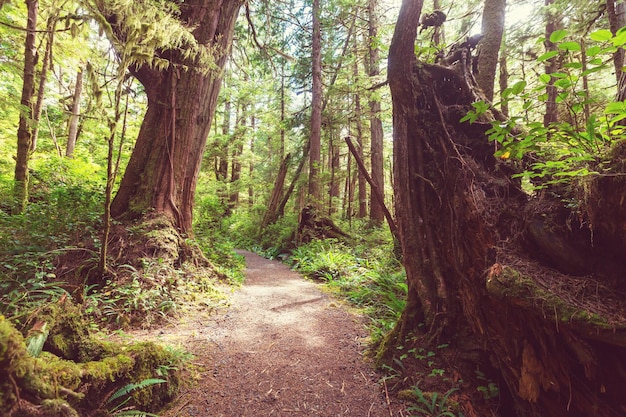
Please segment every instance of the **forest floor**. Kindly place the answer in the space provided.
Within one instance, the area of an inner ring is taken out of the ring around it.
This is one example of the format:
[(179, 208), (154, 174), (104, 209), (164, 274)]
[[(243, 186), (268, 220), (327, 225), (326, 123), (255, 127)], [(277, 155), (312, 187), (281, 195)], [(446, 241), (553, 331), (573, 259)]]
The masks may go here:
[(351, 416), (358, 417), (407, 416), (404, 404), (389, 399), (379, 381), (382, 376), (373, 369), (371, 362), (364, 355), (369, 340), (364, 318), (353, 312), (343, 303), (322, 291), (320, 284), (308, 281), (279, 262), (268, 260), (250, 252), (242, 251), (247, 263), (245, 283), (229, 296), (229, 307), (215, 311), (196, 307), (165, 327), (133, 336), (181, 346), (195, 356), (187, 376), (191, 382), (183, 387), (178, 397), (161, 417), (245, 417), (286, 416)]

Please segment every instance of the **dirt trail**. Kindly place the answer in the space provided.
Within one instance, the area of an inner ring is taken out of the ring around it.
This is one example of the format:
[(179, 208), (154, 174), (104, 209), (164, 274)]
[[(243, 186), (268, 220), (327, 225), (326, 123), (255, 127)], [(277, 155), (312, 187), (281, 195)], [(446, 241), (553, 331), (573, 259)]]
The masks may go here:
[(241, 251), (247, 262), (246, 280), (244, 285), (233, 293), (230, 299), (231, 306), (225, 311), (217, 314), (198, 312), (193, 319), (172, 329), (164, 329), (162, 340), (167, 341), (176, 338), (197, 356), (193, 362), (198, 366), (197, 383), (190, 388), (184, 388), (181, 396), (163, 417), (196, 417), (334, 416), (375, 417), (392, 415), (378, 383), (380, 376), (374, 372), (362, 355), (367, 332), (363, 325), (363, 319), (347, 311), (329, 296), (321, 291), (315, 283), (309, 282), (279, 262), (267, 260), (249, 252)]

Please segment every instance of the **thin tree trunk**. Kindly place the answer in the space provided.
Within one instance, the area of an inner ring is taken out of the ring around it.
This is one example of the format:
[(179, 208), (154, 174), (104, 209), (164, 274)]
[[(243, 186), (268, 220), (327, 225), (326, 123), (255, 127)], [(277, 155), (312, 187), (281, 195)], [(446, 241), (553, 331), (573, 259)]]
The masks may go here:
[(218, 146), (218, 155), (216, 156), (215, 167), (216, 180), (218, 181), (218, 189), (217, 191), (220, 202), (223, 206), (227, 204), (227, 184), (226, 186), (228, 175), (228, 161), (230, 137), (231, 103), (230, 98), (226, 97), (224, 104), (224, 114), (222, 122), (222, 135), (223, 137)]
[(506, 0), (485, 0), (482, 19), (482, 31), (483, 37), (480, 43), (480, 53), (478, 57), (478, 74), (475, 75), (477, 83), (489, 100), (493, 102), (496, 71), (498, 60), (498, 55), (500, 51), (504, 29), (506, 4)]
[(335, 143), (335, 141), (331, 132), (331, 142), (329, 147), (331, 152), (330, 159), (331, 177), (329, 191), (329, 206), (328, 210), (329, 216), (338, 211), (335, 205), (336, 200), (340, 194), (339, 183), (340, 159), (340, 149), (339, 144)]
[[(362, 112), (360, 91), (356, 91), (354, 94), (354, 115), (356, 132), (357, 150), (361, 159), (364, 159), (363, 151), (364, 147), (363, 142), (363, 133)], [(358, 183), (358, 207), (357, 218), (363, 218), (367, 217), (367, 184), (365, 178), (358, 169), (357, 171)], [(359, 81), (359, 67), (356, 59), (353, 64), (353, 76), (355, 81)], [(355, 37), (353, 49), (355, 56), (358, 56), (357, 38)], [(358, 82), (354, 83), (358, 86)]]
[[(380, 118), (381, 107), (380, 100), (371, 95), (369, 100), (370, 122), (371, 170), (372, 181), (383, 195), (383, 199), (379, 200), (372, 191), (370, 195), (370, 221), (375, 225), (381, 225), (385, 218), (384, 209), (384, 176), (383, 135), (382, 122)], [(377, 0), (369, 0), (368, 5), (368, 76), (375, 77), (380, 74), (380, 63), (378, 43), (378, 31)]]
[(77, 73), (70, 117), (68, 121), (68, 137), (65, 156), (72, 159), (77, 139), (80, 116), (80, 104), (82, 92), (83, 80), (83, 71), (81, 67)]
[(126, 100), (124, 110), (123, 124), (120, 136), (120, 145), (118, 149), (118, 153), (117, 162), (114, 162), (114, 155), (116, 131), (116, 127), (121, 117), (120, 109), (120, 105), (124, 82), (123, 80), (118, 80), (118, 85), (115, 92), (115, 105), (114, 109), (115, 117), (115, 123), (111, 125), (108, 141), (107, 170), (107, 178), (105, 190), (105, 201), (103, 219), (103, 231), (98, 268), (99, 276), (104, 276), (107, 270), (107, 264), (108, 250), (111, 222), (111, 209), (112, 193), (118, 171), (122, 145), (125, 137), (127, 116), (128, 112), (128, 94), (126, 94)]
[(319, 181), (319, 176), (321, 161), (321, 126), (322, 104), (322, 85), (321, 62), (321, 32), (320, 15), (321, 13), (320, 0), (313, 0), (313, 6), (312, 10), (313, 18), (312, 45), (312, 107), (310, 133), (309, 178), (308, 186), (309, 204), (316, 208), (320, 208), (321, 202), (321, 187)]
[[(300, 176), (306, 164), (308, 156), (309, 150), (308, 144), (304, 149), (302, 158), (300, 161), (289, 186), (279, 204), (277, 212), (279, 216), (283, 216), (287, 202), (292, 194)], [(300, 200), (298, 204), (298, 209), (301, 209), (303, 205), (302, 202), (302, 194), (299, 194)]]
[(17, 152), (14, 179), (15, 180), (13, 192), (14, 203), (13, 206), (13, 213), (18, 214), (23, 212), (26, 208), (28, 201), (28, 190), (29, 178), (28, 163), (30, 158), (30, 154), (32, 139), (32, 130), (33, 108), (32, 98), (34, 93), (34, 89), (36, 58), (35, 38), (37, 22), (38, 4), (38, 0), (26, 0), (27, 10), (27, 31), (25, 39), (23, 82), (20, 106), (21, 104), (18, 129), (17, 134)]
[[(558, 113), (556, 100), (557, 94), (557, 89), (554, 85), (557, 79), (552, 76), (546, 87), (547, 98), (546, 103), (546, 108), (544, 116), (544, 126), (547, 126), (558, 121)], [(544, 41), (546, 52), (557, 50), (557, 46), (552, 42), (550, 40), (550, 36), (557, 28), (556, 16), (549, 12), (547, 8), (545, 31), (545, 41)], [(552, 74), (558, 71), (559, 65), (559, 59), (558, 55), (546, 61), (545, 68), (546, 74)], [(554, 0), (545, 0), (545, 5), (549, 6), (554, 3)]]
[(230, 187), (229, 210), (235, 209), (238, 205), (239, 201), (239, 197), (241, 173), (241, 162), (240, 158), (243, 152), (243, 139), (245, 128), (245, 122), (246, 104), (242, 104), (238, 108), (239, 115), (237, 116), (237, 120), (235, 128), (235, 136), (231, 158), (231, 170)]
[[(248, 182), (249, 180), (248, 191), (248, 204), (251, 208), (254, 203), (254, 194), (253, 181), (254, 165), (254, 161), (251, 159), (249, 163), (249, 177)], [(250, 118), (251, 127), (250, 150), (251, 155), (254, 155), (255, 142), (254, 135), (255, 128), (255, 124), (254, 107), (252, 114)]]
[(279, 216), (278, 209), (284, 189), (284, 184), (292, 156), (288, 154), (283, 159), (279, 168), (268, 204), (268, 206), (261, 224), (261, 229), (263, 229), (269, 225), (275, 223)]
[[(499, 81), (500, 93), (504, 92), (508, 87), (508, 80), (509, 76), (507, 62), (507, 51), (506, 44), (504, 44), (500, 52), (499, 75)], [(509, 110), (508, 101), (501, 96), (501, 106), (500, 110), (505, 117), (509, 117)], [(507, 42), (503, 38), (503, 43)]]
[(39, 84), (36, 103), (34, 110), (34, 125), (31, 146), (31, 152), (35, 152), (37, 146), (39, 130), (39, 124), (41, 117), (46, 86), (48, 71), (52, 64), (52, 53), (54, 41), (54, 37), (57, 21), (56, 16), (48, 18), (46, 43), (42, 67), (39, 79)]
[(390, 212), (386, 207), (384, 203), (384, 196), (382, 192), (374, 182), (367, 172), (365, 165), (358, 155), (358, 150), (354, 146), (350, 138), (346, 136), (345, 140), (351, 153), (353, 154), (358, 167), (372, 188), (372, 192), (382, 207), (383, 212), (395, 241), (399, 242), (398, 228)]

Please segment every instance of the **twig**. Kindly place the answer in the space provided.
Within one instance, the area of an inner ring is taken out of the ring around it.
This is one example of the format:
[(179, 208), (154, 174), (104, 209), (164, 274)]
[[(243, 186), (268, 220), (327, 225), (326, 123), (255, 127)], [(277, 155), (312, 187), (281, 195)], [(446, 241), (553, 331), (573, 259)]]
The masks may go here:
[(388, 391), (386, 383), (386, 380), (383, 379), (383, 383), (385, 394), (386, 401), (388, 408), (390, 417), (393, 417), (393, 413), (391, 407), (390, 399), (389, 398)]

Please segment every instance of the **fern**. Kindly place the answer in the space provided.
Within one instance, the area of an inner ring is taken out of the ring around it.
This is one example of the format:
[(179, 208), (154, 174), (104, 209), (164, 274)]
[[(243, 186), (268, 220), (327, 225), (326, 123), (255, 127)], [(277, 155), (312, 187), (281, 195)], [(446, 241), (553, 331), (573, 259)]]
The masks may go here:
[(141, 389), (153, 385), (168, 382), (162, 379), (150, 378), (152, 379), (146, 379), (137, 383), (130, 383), (124, 386), (118, 390), (107, 400), (106, 404), (108, 404), (119, 398), (124, 396), (138, 389)]

